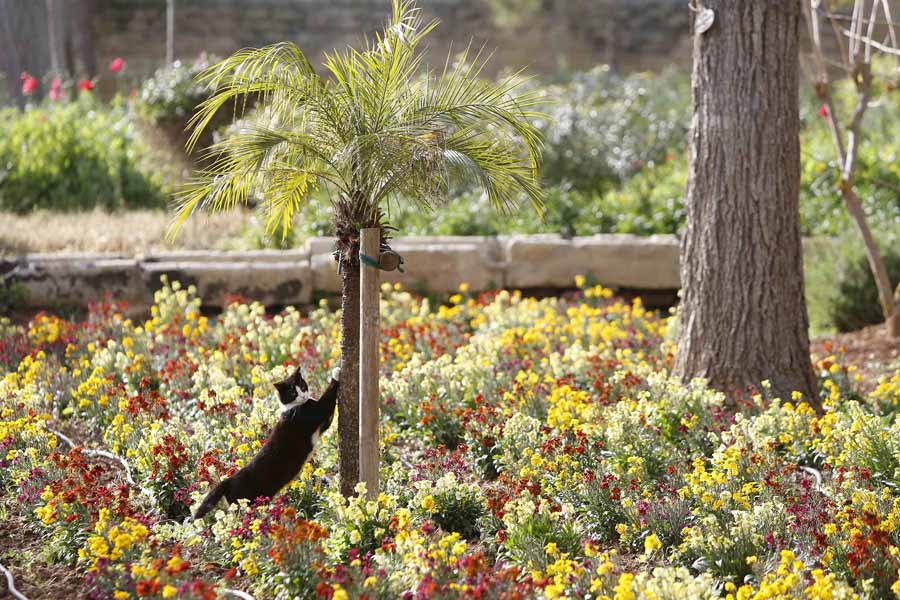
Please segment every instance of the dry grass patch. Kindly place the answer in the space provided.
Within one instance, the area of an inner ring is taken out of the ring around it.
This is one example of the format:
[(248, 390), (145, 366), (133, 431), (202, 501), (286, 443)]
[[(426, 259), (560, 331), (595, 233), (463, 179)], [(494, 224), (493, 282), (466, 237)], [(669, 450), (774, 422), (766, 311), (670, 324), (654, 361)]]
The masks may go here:
[(110, 214), (102, 211), (80, 213), (38, 212), (26, 215), (0, 213), (0, 255), (9, 256), (38, 252), (112, 252), (133, 254), (180, 249), (239, 249), (249, 244), (241, 239), (253, 216), (244, 210), (214, 215), (199, 215), (189, 221), (173, 244), (164, 239), (172, 216), (164, 211), (136, 211)]

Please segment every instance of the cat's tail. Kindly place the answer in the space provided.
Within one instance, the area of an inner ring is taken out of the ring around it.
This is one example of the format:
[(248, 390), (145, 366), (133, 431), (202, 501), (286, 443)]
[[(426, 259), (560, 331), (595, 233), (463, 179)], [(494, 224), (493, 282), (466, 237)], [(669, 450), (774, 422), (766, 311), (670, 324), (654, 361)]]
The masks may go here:
[(194, 519), (198, 519), (202, 518), (211, 511), (220, 500), (224, 496), (228, 489), (228, 479), (223, 480), (211, 490), (195, 513), (194, 514)]

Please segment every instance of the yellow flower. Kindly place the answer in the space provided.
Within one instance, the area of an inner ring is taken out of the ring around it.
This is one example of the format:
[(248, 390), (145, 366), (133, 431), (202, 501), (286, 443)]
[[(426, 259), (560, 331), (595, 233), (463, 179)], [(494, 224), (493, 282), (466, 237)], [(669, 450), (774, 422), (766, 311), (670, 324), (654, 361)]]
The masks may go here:
[(340, 587), (336, 587), (333, 594), (332, 599), (335, 600), (349, 600), (349, 597), (346, 591)]
[(133, 539), (129, 534), (125, 533), (121, 533), (115, 537), (113, 541), (116, 548), (119, 549), (127, 549), (132, 545)]
[(256, 563), (251, 556), (241, 562), (240, 566), (247, 574), (251, 576), (255, 576), (259, 571), (258, 567)]
[(167, 585), (162, 589), (162, 594), (163, 598), (174, 598), (177, 593), (177, 588), (171, 585)]
[(555, 556), (559, 553), (557, 545), (555, 542), (549, 542), (545, 547), (545, 552), (550, 556)]
[(434, 510), (435, 506), (435, 502), (432, 495), (428, 495), (422, 499), (421, 504), (422, 509), (430, 512)]
[(662, 548), (662, 544), (658, 537), (655, 533), (651, 533), (650, 535), (645, 538), (644, 543), (645, 554), (651, 554), (656, 551)]
[(634, 579), (634, 575), (628, 572), (621, 574), (618, 582), (615, 588), (615, 600), (635, 600), (635, 595), (632, 589)]
[(116, 590), (114, 593), (114, 599), (117, 600), (126, 600), (131, 597), (130, 596), (129, 592), (121, 590)]

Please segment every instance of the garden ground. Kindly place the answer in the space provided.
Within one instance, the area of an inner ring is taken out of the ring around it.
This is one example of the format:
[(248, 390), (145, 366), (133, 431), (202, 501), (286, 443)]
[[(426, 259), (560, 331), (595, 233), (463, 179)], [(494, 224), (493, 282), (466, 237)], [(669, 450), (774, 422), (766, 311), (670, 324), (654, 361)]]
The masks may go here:
[(900, 368), (900, 340), (887, 338), (884, 334), (884, 325), (873, 325), (857, 331), (817, 337), (812, 340), (811, 348), (812, 354), (823, 357), (838, 353), (843, 363), (856, 366), (862, 378), (860, 385), (863, 390), (871, 390), (876, 386), (879, 379)]
[[(838, 354), (822, 355), (816, 363), (827, 413), (817, 417), (800, 398), (770, 399), (764, 385), (736, 407), (698, 383), (684, 385), (668, 377), (673, 347), (665, 338), (667, 323), (635, 302), (622, 302), (597, 286), (565, 298), (530, 299), (506, 292), (473, 296), (465, 289), (437, 308), (401, 290), (384, 289), (382, 496), (344, 499), (336, 492), (336, 441), (333, 427), (309, 464), (281, 496), (249, 506), (221, 507), (206, 521), (182, 521), (212, 483), (249, 459), (259, 448), (277, 411), (270, 384), (298, 363), (318, 390), (337, 356), (338, 315), (326, 308), (266, 316), (261, 306), (233, 305), (213, 320), (201, 316), (192, 293), (173, 284), (162, 287), (150, 318), (140, 324), (126, 320), (117, 306), (99, 305), (81, 322), (40, 314), (24, 327), (5, 323), (0, 335), (0, 482), (3, 525), (0, 561), (12, 569), (29, 598), (85, 597), (212, 597), (226, 587), (249, 591), (259, 598), (452, 598), (468, 595), (486, 598), (813, 598), (888, 597), (898, 590), (900, 526), (900, 425), (894, 420), (900, 398), (900, 368), (871, 385)], [(101, 448), (127, 460), (134, 485), (118, 462), (90, 454)], [(87, 450), (70, 450), (57, 431), (73, 438)], [(889, 349), (874, 356), (882, 365), (892, 358)], [(856, 337), (836, 340), (856, 352)]]

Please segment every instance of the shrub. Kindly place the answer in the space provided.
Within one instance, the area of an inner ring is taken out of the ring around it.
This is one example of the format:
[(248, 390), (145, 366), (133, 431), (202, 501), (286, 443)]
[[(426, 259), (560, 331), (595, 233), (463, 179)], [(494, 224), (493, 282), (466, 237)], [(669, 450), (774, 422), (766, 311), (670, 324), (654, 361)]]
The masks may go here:
[[(219, 60), (216, 56), (209, 56), (204, 53), (194, 62), (189, 64), (178, 61), (158, 70), (143, 83), (136, 100), (137, 112), (148, 120), (161, 131), (175, 148), (183, 149), (190, 136), (188, 123), (198, 105), (212, 94), (206, 87), (196, 82), (197, 75)], [(198, 138), (194, 155), (195, 159), (202, 158), (205, 150), (212, 146), (216, 129), (230, 122), (234, 114), (234, 104), (229, 102), (221, 108)]]
[(543, 176), (548, 183), (571, 182), (575, 189), (585, 191), (606, 190), (629, 178), (651, 162), (661, 160), (670, 148), (684, 146), (689, 120), (689, 80), (683, 72), (672, 70), (653, 76), (644, 73), (620, 77), (604, 65), (576, 75), (566, 84), (545, 87), (545, 94), (552, 102), (545, 110), (550, 118), (537, 123), (545, 136)]
[(137, 99), (137, 104), (140, 112), (154, 123), (185, 121), (192, 115), (197, 105), (209, 97), (210, 93), (205, 86), (196, 83), (195, 79), (198, 74), (219, 60), (215, 57), (210, 57), (204, 54), (190, 65), (179, 60), (158, 70), (142, 84)]
[(639, 235), (648, 235), (664, 233), (676, 234), (685, 223), (686, 215), (684, 200), (687, 178), (687, 163), (685, 154), (668, 153), (661, 162), (649, 162), (646, 167), (626, 182), (621, 188), (609, 191), (600, 198), (597, 211), (605, 215), (608, 221), (598, 232), (632, 233)]
[[(838, 293), (831, 308), (831, 319), (838, 331), (854, 331), (869, 325), (881, 323), (884, 319), (879, 302), (876, 285), (866, 256), (858, 256), (840, 275), (836, 285)], [(900, 277), (900, 252), (893, 248), (885, 248), (884, 258), (889, 276), (895, 283)]]
[[(806, 246), (806, 290), (812, 330), (817, 332), (838, 331), (852, 331), (883, 322), (883, 318), (874, 281), (859, 234), (855, 231), (850, 231), (834, 241), (822, 240)], [(900, 237), (894, 232), (873, 232), (885, 261), (891, 282), (896, 283), (900, 278)]]
[(529, 494), (523, 494), (505, 505), (505, 513), (502, 520), (506, 531), (501, 552), (505, 558), (523, 567), (544, 569), (555, 561), (560, 554), (573, 558), (579, 557), (582, 549), (581, 545), (582, 533), (571, 519), (560, 511), (554, 512), (545, 501), (536, 502)]
[(160, 178), (145, 169), (142, 160), (145, 150), (137, 136), (133, 122), (125, 112), (116, 108), (105, 108), (87, 98), (81, 98), (78, 102), (29, 108), (24, 113), (13, 109), (0, 110), (0, 209), (17, 212), (27, 212), (35, 209), (82, 210), (99, 206), (106, 209), (164, 207), (166, 199)]
[(481, 488), (477, 485), (458, 481), (456, 476), (451, 471), (434, 482), (424, 479), (416, 483), (417, 492), (413, 504), (420, 509), (424, 517), (432, 520), (448, 533), (458, 533), (464, 538), (470, 540), (478, 538), (481, 528), (481, 522), (485, 515), (485, 502)]

